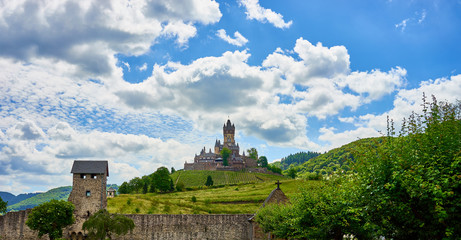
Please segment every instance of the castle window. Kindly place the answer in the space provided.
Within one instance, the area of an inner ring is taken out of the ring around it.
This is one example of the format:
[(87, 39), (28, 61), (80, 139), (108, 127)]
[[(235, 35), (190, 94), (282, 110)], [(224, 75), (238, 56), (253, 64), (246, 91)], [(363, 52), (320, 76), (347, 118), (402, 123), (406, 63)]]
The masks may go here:
[(96, 179), (96, 174), (92, 174), (91, 177), (92, 179)]
[(84, 174), (80, 174), (80, 176), (82, 179), (86, 179), (86, 175)]
[(89, 197), (91, 196), (91, 192), (90, 191), (86, 191), (86, 196)]

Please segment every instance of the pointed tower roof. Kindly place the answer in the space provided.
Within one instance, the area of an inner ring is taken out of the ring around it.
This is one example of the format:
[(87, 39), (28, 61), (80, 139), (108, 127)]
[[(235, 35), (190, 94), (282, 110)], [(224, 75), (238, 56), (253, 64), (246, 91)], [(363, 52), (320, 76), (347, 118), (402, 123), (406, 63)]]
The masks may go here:
[(228, 130), (235, 130), (235, 125), (231, 123), (230, 118), (229, 120), (228, 118), (227, 123), (224, 124), (223, 129)]

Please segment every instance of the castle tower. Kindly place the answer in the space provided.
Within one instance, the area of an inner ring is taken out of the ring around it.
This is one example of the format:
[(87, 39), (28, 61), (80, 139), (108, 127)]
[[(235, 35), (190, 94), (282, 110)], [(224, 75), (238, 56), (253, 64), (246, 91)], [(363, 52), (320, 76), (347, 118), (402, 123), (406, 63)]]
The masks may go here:
[(235, 139), (234, 141), (235, 132), (235, 128), (234, 124), (231, 124), (231, 121), (228, 119), (226, 124), (224, 124), (223, 129), (224, 140), (223, 145), (226, 146), (231, 146), (235, 145)]
[(106, 187), (107, 181), (107, 177), (109, 176), (108, 165), (108, 161), (85, 161), (75, 160), (71, 172), (73, 175), (73, 185), (72, 190), (69, 196), (68, 201), (72, 202), (75, 206), (74, 214), (77, 221), (69, 228), (69, 234), (81, 234), (83, 222), (84, 222), (94, 213), (101, 209), (105, 209), (107, 205)]

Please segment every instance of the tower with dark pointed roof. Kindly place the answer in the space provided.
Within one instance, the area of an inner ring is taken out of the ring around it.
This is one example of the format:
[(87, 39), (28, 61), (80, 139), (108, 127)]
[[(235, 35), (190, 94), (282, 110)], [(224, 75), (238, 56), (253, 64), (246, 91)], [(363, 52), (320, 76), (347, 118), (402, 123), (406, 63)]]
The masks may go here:
[(235, 139), (234, 141), (235, 131), (235, 125), (231, 123), (230, 119), (228, 119), (226, 124), (224, 124), (223, 129), (224, 142), (222, 143), (225, 145), (235, 145)]
[(105, 209), (107, 205), (107, 195), (106, 191), (107, 177), (109, 176), (108, 161), (75, 160), (73, 164), (71, 172), (73, 175), (73, 183), (72, 190), (69, 196), (68, 201), (72, 202), (75, 206), (74, 215), (75, 213), (76, 222), (69, 228), (71, 228), (69, 232), (76, 234), (81, 232), (83, 222), (100, 209)]

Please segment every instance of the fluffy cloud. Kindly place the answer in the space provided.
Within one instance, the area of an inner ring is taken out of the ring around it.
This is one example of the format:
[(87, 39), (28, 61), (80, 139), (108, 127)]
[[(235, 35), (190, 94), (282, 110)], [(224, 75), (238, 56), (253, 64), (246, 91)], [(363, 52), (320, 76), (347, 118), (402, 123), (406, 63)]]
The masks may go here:
[[(46, 130), (47, 134), (30, 121), (19, 123), (7, 130), (1, 141), (3, 146), (0, 161), (1, 166), (0, 179), (7, 177), (16, 184), (20, 183), (23, 187), (19, 189), (6, 189), (14, 192), (25, 191), (24, 186), (33, 185), (43, 185), (49, 187), (56, 187), (66, 183), (70, 186), (69, 172), (74, 159), (109, 159), (110, 171), (117, 174), (111, 174), (110, 182), (120, 183), (136, 176), (151, 173), (161, 166), (173, 166), (180, 167), (187, 160), (192, 158), (194, 151), (191, 146), (183, 144), (171, 139), (163, 141), (157, 138), (151, 138), (144, 135), (120, 134), (96, 131), (86, 132), (78, 132), (65, 122), (61, 122)], [(18, 128), (24, 133), (25, 126), (34, 127), (36, 131), (43, 135), (38, 140), (35, 136), (33, 142), (18, 137)], [(29, 178), (37, 177), (34, 182), (27, 182)], [(53, 182), (49, 179), (60, 180)], [(25, 178), (25, 174), (30, 177)]]
[(283, 20), (283, 16), (280, 14), (275, 12), (270, 9), (268, 9), (264, 8), (259, 5), (259, 0), (239, 0), (239, 3), (245, 7), (248, 20), (249, 19), (254, 19), (261, 22), (266, 22), (266, 21), (274, 25), (275, 27), (280, 28), (288, 28), (292, 25), (292, 21), (286, 22)]
[(183, 0), (167, 1), (126, 1), (122, 0), (110, 1), (85, 0), (81, 1), (68, 0), (62, 1), (58, 0), (46, 1), (17, 0), (0, 3), (0, 31), (2, 35), (0, 42), (0, 55), (26, 61), (44, 57), (67, 62), (78, 66), (78, 70), (86, 72), (92, 75), (106, 75), (114, 71), (115, 65), (114, 54), (138, 55), (146, 52), (156, 38), (163, 35), (175, 37), (178, 45), (185, 46), (190, 38), (196, 36), (196, 30), (193, 24), (198, 23), (208, 24), (217, 22), (222, 17), (219, 8), (219, 4), (212, 0), (203, 0), (187, 1)]
[(374, 100), (378, 100), (385, 95), (389, 94), (400, 88), (403, 84), (406, 74), (406, 70), (398, 67), (392, 69), (387, 73), (377, 70), (373, 70), (370, 72), (353, 72), (349, 75), (343, 79), (338, 80), (338, 84), (342, 87), (348, 87), (355, 92), (362, 94), (365, 102), (368, 103)]
[(394, 99), (393, 108), (390, 110), (381, 114), (368, 114), (359, 116), (352, 118), (342, 118), (343, 122), (351, 123), (355, 125), (356, 129), (340, 132), (336, 131), (332, 128), (324, 128), (320, 129), (321, 135), (319, 139), (330, 143), (327, 149), (331, 147), (338, 147), (344, 144), (360, 138), (374, 137), (379, 135), (386, 134), (387, 122), (388, 117), (394, 121), (396, 131), (400, 129), (403, 119), (408, 117), (412, 112), (422, 113), (422, 98), (424, 93), (427, 97), (426, 101), (431, 102), (430, 96), (434, 95), (438, 101), (442, 101), (454, 103), (459, 99), (459, 92), (461, 92), (461, 75), (457, 75), (449, 78), (442, 78), (421, 82), (420, 87), (413, 89), (403, 89), (399, 90)]
[(228, 35), (227, 35), (225, 30), (223, 29), (219, 29), (216, 34), (217, 36), (230, 44), (237, 46), (239, 46), (239, 47), (244, 45), (249, 41), (244, 37), (237, 31), (234, 34), (234, 38), (232, 38)]

